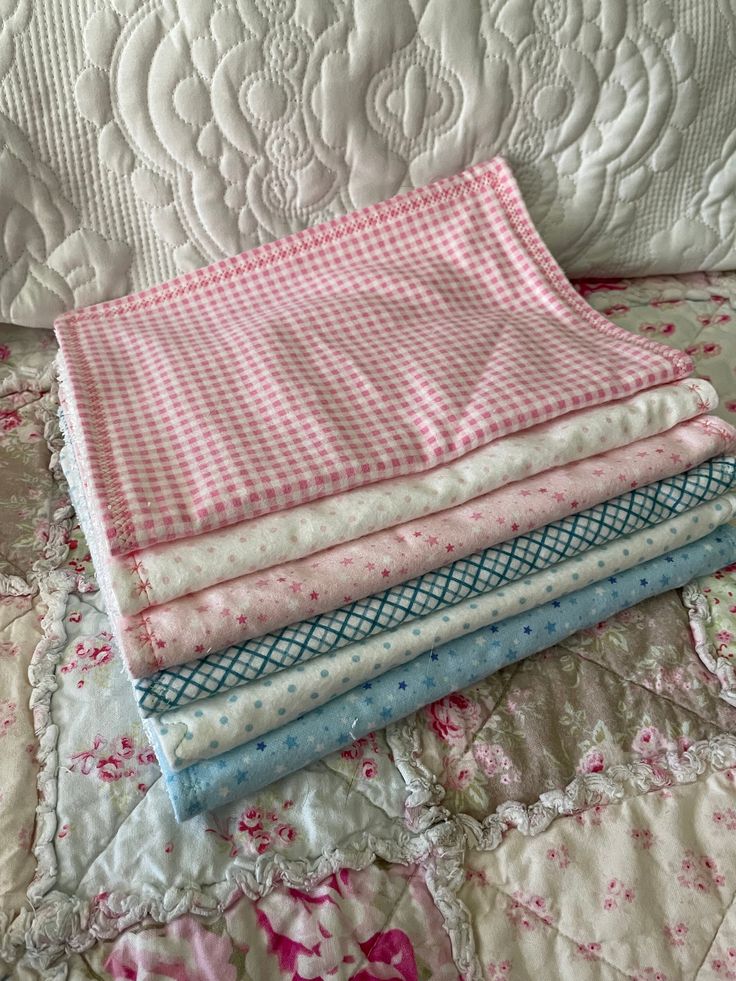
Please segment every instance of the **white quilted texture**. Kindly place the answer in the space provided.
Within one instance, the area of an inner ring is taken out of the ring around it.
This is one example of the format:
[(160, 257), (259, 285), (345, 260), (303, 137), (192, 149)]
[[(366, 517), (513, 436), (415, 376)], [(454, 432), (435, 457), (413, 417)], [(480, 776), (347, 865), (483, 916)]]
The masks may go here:
[(0, 318), (45, 327), (62, 310), (119, 295), (428, 181), (500, 152), (509, 157), (539, 229), (570, 275), (624, 275), (736, 266), (736, 0), (452, 0), (75, 0), (74, 4), (0, 0)]

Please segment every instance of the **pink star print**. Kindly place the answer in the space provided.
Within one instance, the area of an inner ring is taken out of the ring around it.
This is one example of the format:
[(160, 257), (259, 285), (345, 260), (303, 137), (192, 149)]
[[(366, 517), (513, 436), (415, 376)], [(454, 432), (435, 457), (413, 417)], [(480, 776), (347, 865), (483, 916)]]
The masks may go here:
[(302, 590), (303, 584), (295, 581), (290, 584), (290, 587), (293, 593), (300, 593)]
[(237, 622), (242, 625), (244, 625), (247, 621), (247, 616), (243, 614), (240, 614), (237, 618)]
[(312, 591), (310, 594), (310, 599), (313, 600), (317, 600), (319, 597), (319, 593), (316, 591)]
[(376, 567), (375, 563), (371, 562), (367, 562), (365, 568), (369, 571), (373, 571)]
[(559, 502), (563, 501), (565, 496), (562, 492), (557, 492), (553, 495), (555, 500)]
[(511, 530), (515, 532), (519, 530), (519, 526), (518, 523), (514, 522), (511, 526)]
[(446, 552), (448, 553), (453, 552), (455, 547), (453, 544), (449, 543), (446, 546)]
[(347, 558), (342, 559), (340, 564), (345, 567), (353, 563), (353, 559), (351, 558), (345, 557)]
[(477, 520), (481, 520), (483, 516), (480, 512), (474, 512), (471, 516), (472, 520), (477, 521)]
[(429, 545), (433, 546), (437, 545), (439, 541), (437, 537), (433, 536), (428, 536), (427, 540)]
[(386, 568), (384, 568), (381, 573), (382, 577), (388, 577), (390, 574), (390, 570)]

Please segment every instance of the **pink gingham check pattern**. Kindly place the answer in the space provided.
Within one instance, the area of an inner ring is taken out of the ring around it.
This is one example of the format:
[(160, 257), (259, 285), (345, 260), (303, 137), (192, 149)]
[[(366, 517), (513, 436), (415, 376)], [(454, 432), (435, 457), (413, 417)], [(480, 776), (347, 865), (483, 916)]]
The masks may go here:
[(689, 357), (618, 328), (594, 312), (573, 290), (534, 230), (507, 164), (497, 158), (451, 177), (186, 275), (143, 292), (62, 316), (56, 323), (70, 422), (89, 477), (90, 504), (102, 514), (112, 555), (192, 535), (389, 477), (427, 470), (493, 440), (580, 407), (597, 404), (687, 375), (692, 367)]

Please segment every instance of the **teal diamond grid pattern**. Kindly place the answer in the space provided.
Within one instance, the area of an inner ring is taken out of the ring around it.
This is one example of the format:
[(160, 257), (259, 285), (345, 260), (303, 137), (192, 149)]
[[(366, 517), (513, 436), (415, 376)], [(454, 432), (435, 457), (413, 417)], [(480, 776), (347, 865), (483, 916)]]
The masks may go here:
[(144, 715), (161, 713), (248, 682), (391, 629), (405, 622), (479, 595), (574, 556), (590, 548), (659, 523), (725, 493), (736, 484), (736, 459), (718, 456), (685, 473), (648, 485), (500, 544), (333, 611), (290, 625), (281, 630), (139, 680), (135, 686), (140, 709)]

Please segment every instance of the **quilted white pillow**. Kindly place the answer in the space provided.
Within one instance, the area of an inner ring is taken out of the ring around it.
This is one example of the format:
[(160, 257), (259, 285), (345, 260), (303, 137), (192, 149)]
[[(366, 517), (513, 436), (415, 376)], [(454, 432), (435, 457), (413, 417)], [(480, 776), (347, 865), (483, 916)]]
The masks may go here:
[(329, 0), (298, 0), (268, 6), (254, 0), (76, 0), (72, 4), (4, 0), (0, 21), (0, 319), (47, 327), (58, 313), (146, 286), (501, 153), (510, 160), (539, 230), (569, 274), (606, 276), (736, 266), (736, 0), (554, 0)]

